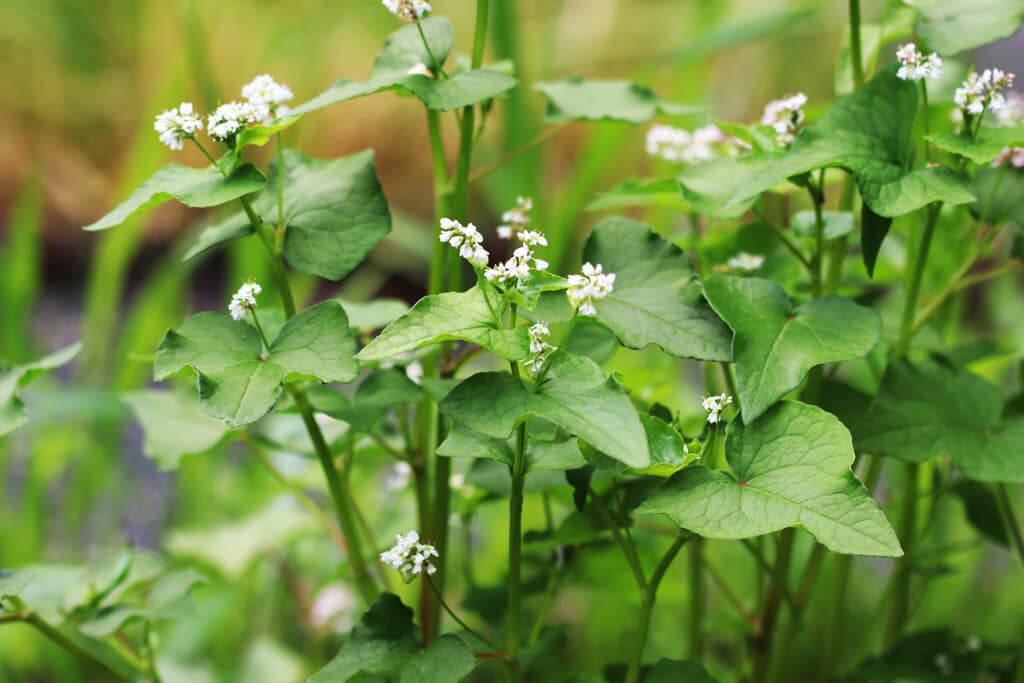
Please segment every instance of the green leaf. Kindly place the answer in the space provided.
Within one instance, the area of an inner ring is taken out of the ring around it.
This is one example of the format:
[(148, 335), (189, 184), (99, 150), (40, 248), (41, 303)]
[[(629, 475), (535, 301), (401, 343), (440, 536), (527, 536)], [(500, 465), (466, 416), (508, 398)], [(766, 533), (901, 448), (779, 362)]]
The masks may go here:
[(677, 661), (661, 659), (649, 670), (644, 678), (644, 683), (716, 683), (716, 679), (711, 676), (700, 662), (691, 660)]
[(476, 665), (473, 651), (457, 636), (449, 634), (437, 638), (425, 649), (420, 648), (420, 630), (413, 622), (413, 612), (391, 593), (382, 593), (353, 629), (344, 646), (329, 664), (307, 679), (307, 683), (339, 683), (373, 677), (396, 683), (457, 683), (472, 672)]
[(515, 78), (490, 69), (475, 69), (458, 72), (445, 79), (434, 79), (419, 75), (412, 75), (403, 80), (402, 84), (408, 89), (430, 109), (441, 111), (449, 111), (480, 103), (494, 98), (514, 88), (518, 82)]
[(721, 157), (689, 166), (683, 169), (678, 179), (679, 185), (682, 195), (695, 211), (712, 218), (736, 218), (745, 214), (758, 198), (755, 194), (741, 201), (736, 198), (750, 182), (762, 169), (769, 168), (777, 160), (777, 155), (754, 154), (743, 158)]
[(727, 429), (726, 453), (731, 473), (695, 466), (687, 467), (663, 484), (637, 511), (641, 513), (666, 513), (683, 528), (708, 538), (737, 539), (757, 536), (800, 525), (832, 552), (893, 557), (903, 555), (899, 542), (888, 521), (850, 469), (855, 457), (849, 433), (836, 417), (814, 406), (793, 402), (783, 402), (770, 409), (753, 425), (748, 426), (737, 418)]
[(0, 438), (23, 426), (29, 419), (20, 395), (20, 390), (40, 375), (57, 368), (71, 361), (78, 353), (81, 347), (81, 343), (75, 343), (33, 362), (18, 366), (8, 367), (0, 367)]
[[(497, 438), (485, 435), (475, 431), (461, 422), (455, 420), (446, 438), (437, 448), (437, 453), (445, 457), (460, 458), (483, 458), (495, 460), (511, 466), (514, 461), (514, 438)], [(541, 420), (535, 419), (532, 424), (534, 428), (529, 440), (526, 453), (527, 459), (527, 472), (538, 471), (561, 471), (584, 467), (586, 463), (575, 439), (550, 440), (538, 438), (537, 427)]]
[(79, 624), (80, 630), (89, 637), (98, 638), (109, 637), (130, 623), (140, 620), (151, 622), (174, 619), (179, 619), (189, 616), (193, 610), (190, 597), (193, 588), (197, 585), (206, 582), (206, 577), (192, 569), (186, 569), (168, 574), (155, 583), (143, 605), (121, 603), (105, 606)]
[(544, 379), (530, 391), (519, 380), (506, 373), (479, 373), (460, 383), (440, 404), (441, 412), (483, 435), (504, 439), (509, 437), (517, 425), (529, 416), (540, 417), (583, 439), (610, 457), (633, 467), (643, 468), (651, 464), (645, 432), (629, 399), (614, 381), (605, 377), (599, 366), (591, 360), (559, 351), (551, 355)]
[[(404, 77), (410, 69), (421, 64), (431, 66), (431, 52), (443, 66), (453, 48), (454, 30), (452, 24), (446, 17), (434, 16), (419, 21), (419, 27), (409, 24), (390, 34), (386, 39), (383, 48), (376, 58), (371, 71), (371, 80), (389, 77), (396, 79)], [(431, 49), (428, 53), (419, 32), (421, 28)]]
[(601, 194), (586, 205), (584, 211), (594, 211), (632, 207), (667, 207), (683, 210), (689, 208), (689, 204), (680, 197), (678, 182), (672, 177), (662, 179), (630, 179)]
[(617, 121), (637, 124), (649, 121), (660, 114), (673, 115), (683, 115), (702, 112), (701, 108), (682, 105), (670, 102), (659, 97), (647, 87), (626, 81), (585, 80), (578, 78), (569, 78), (554, 82), (535, 83), (534, 87), (549, 99), (544, 121), (551, 123), (576, 120), (595, 121)]
[(329, 300), (316, 305), (302, 312), (287, 322), (273, 342), (266, 357), (261, 356), (262, 345), (256, 330), (245, 322), (235, 321), (224, 314), (205, 312), (190, 317), (178, 331), (169, 331), (159, 346), (154, 363), (154, 378), (160, 381), (188, 366), (197, 373), (200, 399), (207, 414), (226, 421), (230, 427), (244, 426), (256, 421), (272, 409), (283, 391), (282, 382), (311, 378), (324, 382), (351, 382), (358, 374), (358, 364), (354, 357), (355, 345), (345, 312), (337, 301)]
[(328, 389), (326, 393), (319, 392), (313, 395), (313, 402), (318, 410), (347, 423), (360, 432), (367, 433), (371, 432), (392, 406), (404, 405), (418, 403), (424, 396), (422, 389), (408, 378), (402, 370), (393, 368), (375, 372), (365, 379), (356, 390), (351, 401), (339, 392)]
[(874, 270), (882, 244), (890, 229), (893, 219), (876, 214), (866, 203), (861, 206), (861, 243), (862, 257), (869, 277), (873, 277)]
[(973, 139), (955, 133), (947, 132), (928, 136), (927, 140), (940, 149), (963, 157), (976, 164), (986, 164), (996, 159), (1005, 148), (1024, 144), (1024, 126), (998, 128), (981, 128)]
[(665, 421), (653, 415), (641, 414), (640, 419), (646, 432), (651, 459), (651, 465), (642, 472), (646, 474), (656, 476), (667, 477), (693, 462), (696, 458), (696, 454), (690, 454), (682, 437), (676, 429)]
[(229, 431), (222, 422), (206, 415), (194, 399), (190, 399), (177, 392), (148, 389), (130, 393), (121, 397), (129, 406), (143, 430), (143, 453), (163, 470), (175, 470), (184, 456), (207, 452), (220, 443)]
[(169, 164), (158, 171), (134, 192), (128, 199), (102, 218), (83, 229), (90, 231), (96, 231), (118, 226), (139, 211), (161, 204), (171, 199), (176, 199), (187, 206), (200, 208), (218, 206), (263, 189), (265, 182), (264, 176), (251, 164), (242, 165), (226, 178), (212, 166), (205, 168), (191, 168), (176, 164)]
[(236, 137), (235, 148), (236, 153), (248, 146), (263, 146), (278, 134), (295, 124), (301, 119), (302, 115), (288, 115), (269, 124), (261, 124), (244, 127)]
[(895, 78), (896, 63), (880, 72), (863, 88), (852, 94), (838, 99), (815, 125), (808, 127), (785, 153), (774, 155), (775, 159), (747, 180), (727, 206), (735, 208), (748, 204), (752, 199), (788, 178), (821, 168), (841, 166), (852, 173), (865, 203), (879, 216), (894, 217), (909, 213), (936, 201), (953, 205), (971, 202), (975, 199), (961, 180), (945, 167), (914, 166), (912, 136), (915, 118), (919, 109), (919, 92), (916, 83)]
[(18, 598), (26, 587), (33, 579), (33, 575), (30, 571), (22, 570), (6, 570), (0, 569), (0, 616), (5, 612), (3, 602), (5, 599)]
[(734, 331), (733, 350), (741, 406), (744, 420), (752, 422), (782, 396), (799, 385), (808, 371), (817, 365), (863, 357), (873, 349), (880, 339), (881, 323), (877, 313), (842, 297), (826, 296), (795, 307), (781, 287), (767, 279), (712, 276), (704, 281), (705, 292), (712, 306)]
[[(871, 657), (858, 665), (842, 679), (846, 683), (932, 683), (941, 680), (951, 683), (973, 683), (983, 679), (995, 669), (986, 667), (987, 649), (983, 641), (980, 647), (968, 646), (968, 640), (949, 629), (929, 629), (904, 636), (882, 655)], [(948, 670), (944, 671), (936, 663), (945, 661)]]
[(402, 300), (390, 298), (379, 298), (368, 301), (353, 301), (338, 297), (348, 315), (351, 327), (357, 330), (365, 331), (381, 329), (386, 326), (409, 310), (409, 306)]
[(726, 361), (731, 359), (729, 331), (704, 300), (700, 283), (688, 256), (680, 249), (655, 233), (649, 226), (624, 218), (610, 218), (600, 222), (594, 229), (584, 249), (584, 261), (603, 264), (605, 272), (616, 274), (614, 289), (611, 294), (596, 303), (597, 320), (608, 327), (625, 346), (636, 349), (655, 343), (668, 353), (678, 357)]
[[(372, 149), (330, 161), (317, 160), (291, 149), (284, 151), (284, 194), (283, 217), (286, 228), (283, 253), (289, 264), (299, 270), (333, 280), (341, 279), (361, 263), (376, 245), (391, 229), (390, 213), (374, 169)], [(184, 257), (188, 260), (224, 242), (251, 234), (254, 230), (243, 212), (203, 231), (195, 244)], [(276, 222), (278, 214), (278, 159), (271, 163), (266, 191), (254, 202), (254, 209), (265, 222)]]
[(1018, 32), (1024, 19), (1024, 6), (1017, 0), (917, 0), (912, 5), (920, 14), (915, 27), (917, 34), (929, 48), (943, 55), (952, 55), (1012, 36)]
[(968, 480), (961, 480), (953, 483), (948, 490), (962, 501), (966, 517), (972, 527), (989, 540), (1006, 548), (1010, 547), (1010, 538), (995, 493), (990, 486), (982, 483)]
[(999, 225), (1007, 222), (1024, 230), (1024, 205), (1019, 198), (1024, 195), (1024, 172), (1009, 166), (1003, 166), (998, 168), (985, 167), (978, 170), (971, 180), (972, 189), (979, 198), (979, 202), (971, 207), (972, 214), (981, 218), (990, 225)]
[[(831, 240), (852, 233), (856, 227), (853, 213), (846, 211), (822, 211), (822, 215), (825, 240)], [(804, 237), (814, 237), (816, 233), (816, 219), (813, 210), (804, 210), (794, 214), (791, 219), (791, 224), (795, 232)]]
[(887, 368), (877, 397), (866, 415), (853, 430), (858, 451), (919, 463), (939, 454), (948, 455), (967, 477), (979, 481), (1024, 483), (1024, 416), (1003, 417), (1003, 402), (999, 389), (983, 379), (965, 370), (932, 360), (912, 362), (902, 360), (891, 363)]
[(361, 350), (357, 357), (364, 361), (383, 360), (418, 348), (443, 342), (460, 340), (479, 345), (508, 360), (520, 360), (529, 354), (529, 337), (526, 328), (502, 329), (495, 317), (502, 311), (491, 308), (499, 305), (497, 300), (489, 304), (484, 290), (477, 286), (465, 292), (452, 292), (424, 297), (407, 313), (390, 324), (371, 343)]

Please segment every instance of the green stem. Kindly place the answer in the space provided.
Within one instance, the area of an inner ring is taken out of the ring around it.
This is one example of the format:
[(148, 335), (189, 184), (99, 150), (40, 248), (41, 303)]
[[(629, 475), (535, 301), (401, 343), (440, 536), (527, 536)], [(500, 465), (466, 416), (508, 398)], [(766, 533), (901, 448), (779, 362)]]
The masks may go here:
[(425, 574), (424, 579), (433, 592), (442, 608), (449, 614), (456, 623), (472, 636), (495, 651), (500, 651), (500, 648), (490, 640), (464, 622), (449, 606), (443, 598), (437, 587), (429, 576)]
[(906, 291), (899, 335), (893, 350), (894, 357), (900, 357), (906, 354), (911, 339), (913, 335), (914, 320), (924, 272), (932, 240), (942, 206), (941, 202), (929, 205), (926, 221), (917, 252), (914, 267)]
[(817, 186), (812, 182), (808, 189), (813, 205), (815, 220), (815, 246), (811, 262), (811, 270), (812, 290), (815, 297), (821, 296), (823, 285), (824, 236), (824, 224), (822, 208), (824, 201), (824, 168), (819, 174)]
[(997, 501), (1008, 534), (1017, 553), (1023, 565), (1024, 563), (1024, 538), (1012, 506), (1011, 498), (1008, 491), (1007, 485), (1003, 483), (997, 483), (996, 488)]
[(689, 577), (691, 601), (689, 618), (690, 628), (689, 658), (700, 660), (703, 655), (703, 626), (705, 593), (703, 572), (704, 568), (704, 551), (702, 538), (694, 538), (689, 553)]
[(590, 488), (591, 502), (600, 518), (609, 529), (614, 539), (621, 549), (638, 587), (642, 591), (646, 590), (647, 582), (635, 547), (622, 533), (619, 526), (595, 491)]
[(849, 0), (849, 15), (850, 37), (851, 61), (853, 73), (853, 81), (856, 89), (860, 89), (864, 84), (865, 78), (862, 53), (860, 6), (860, 0)]
[(526, 449), (528, 434), (528, 425), (525, 420), (519, 426), (516, 437), (515, 453), (513, 462), (510, 500), (509, 507), (509, 565), (507, 595), (507, 639), (506, 650), (508, 661), (510, 679), (515, 682), (522, 681), (522, 675), (518, 659), (520, 642), (522, 534), (522, 519), (526, 470)]
[(434, 54), (432, 49), (423, 30), (420, 21), (415, 21), (416, 25), (423, 44), (431, 61), (430, 69), (434, 74), (439, 75), (444, 78), (447, 78), (447, 74), (443, 71), (443, 66)]
[(809, 272), (813, 272), (813, 265), (793, 242), (765, 215), (763, 211), (755, 210), (755, 214), (759, 216), (763, 222), (767, 225), (788, 250), (792, 253)]
[[(772, 574), (775, 578), (769, 589), (761, 619), (761, 629), (755, 640), (755, 658), (753, 680), (759, 683), (766, 680), (770, 673), (775, 625), (784, 595), (790, 594), (788, 587), (788, 577), (796, 531), (792, 528), (782, 530), (775, 562), (772, 568)], [(790, 599), (790, 608), (795, 604)]]
[(432, 247), (428, 294), (438, 294), (443, 290), (445, 270), (445, 245), (437, 239), (440, 232), (440, 219), (448, 215), (448, 206), (449, 180), (441, 126), (440, 112), (428, 108), (427, 113), (428, 130), (431, 146), (435, 208), (434, 214), (436, 235)]
[(285, 168), (284, 157), (283, 134), (279, 131), (276, 136), (277, 146), (277, 172), (278, 216), (277, 227), (278, 233), (283, 239), (284, 223), (284, 184)]
[(919, 463), (908, 463), (905, 469), (903, 500), (899, 535), (905, 555), (898, 560), (889, 588), (888, 595), (890, 602), (890, 610), (886, 625), (885, 643), (888, 648), (896, 642), (902, 633), (909, 616), (910, 600), (911, 572), (914, 553), (918, 511), (918, 475), (920, 468)]
[(95, 656), (59, 630), (47, 622), (34, 612), (30, 612), (21, 616), (20, 620), (30, 625), (59, 646), (82, 659), (93, 664), (118, 680), (131, 682), (133, 678), (114, 668), (105, 661)]
[(680, 550), (694, 536), (688, 532), (682, 530), (656, 567), (643, 593), (641, 612), (639, 618), (639, 633), (625, 679), (626, 683), (639, 683), (644, 651), (648, 637), (658, 588), (664, 576)]
[(270, 343), (260, 322), (257, 315), (256, 310), (254, 308), (249, 309), (254, 325), (257, 331), (263, 346), (264, 353), (269, 355), (270, 351)]

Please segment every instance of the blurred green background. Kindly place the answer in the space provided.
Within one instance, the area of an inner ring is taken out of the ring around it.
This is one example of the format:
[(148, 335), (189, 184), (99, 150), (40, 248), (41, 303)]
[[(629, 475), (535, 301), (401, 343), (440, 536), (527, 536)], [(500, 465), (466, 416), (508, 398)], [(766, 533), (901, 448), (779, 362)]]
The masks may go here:
[[(364, 79), (384, 37), (399, 26), (377, 0), (221, 0), (7, 0), (0, 4), (0, 327), (0, 358), (18, 363), (82, 338), (84, 350), (73, 366), (32, 386), (27, 396), (31, 425), (0, 443), (0, 568), (39, 562), (79, 563), (103, 556), (128, 540), (174, 564), (196, 559), (212, 581), (196, 591), (197, 616), (161, 628), (165, 681), (296, 681), (334, 654), (351, 611), (336, 580), (345, 575), (335, 549), (269, 475), (234, 445), (186, 460), (174, 475), (159, 472), (141, 453), (141, 431), (119, 397), (149, 384), (151, 356), (161, 336), (193, 309), (222, 309), (241, 278), (266, 274), (263, 256), (254, 240), (244, 240), (198, 263), (180, 263), (189, 237), (215, 216), (169, 203), (113, 231), (97, 234), (80, 231), (172, 157), (151, 129), (154, 115), (187, 99), (204, 111), (233, 98), (255, 74), (269, 72), (305, 102), (340, 77)], [(480, 168), (542, 133), (543, 99), (529, 84), (573, 75), (637, 80), (671, 100), (702, 105), (722, 120), (753, 121), (766, 101), (796, 90), (808, 93), (812, 115), (830, 102), (847, 7), (840, 0), (494, 0), (488, 58), (513, 60), (522, 86), (496, 105), (473, 165)], [(362, 267), (333, 289), (302, 279), (297, 292), (308, 299), (337, 295), (356, 301), (384, 295), (412, 302), (422, 293), (433, 232), (430, 163), (424, 113), (417, 102), (384, 93), (314, 114), (286, 133), (286, 143), (322, 159), (373, 148), (396, 228)], [(548, 232), (554, 266), (575, 266), (580, 240), (603, 213), (583, 210), (600, 193), (631, 177), (668, 176), (672, 169), (644, 155), (644, 128), (603, 124), (567, 126), (541, 147), (522, 154), (472, 187), (469, 219), (488, 229), (519, 194), (534, 196), (538, 227)], [(965, 632), (1019, 642), (1024, 591), (1008, 555), (967, 532), (959, 504), (946, 499), (934, 571), (941, 572), (917, 612), (916, 626), (955, 623)], [(562, 655), (548, 655), (558, 671), (595, 670), (621, 657), (620, 639), (635, 610), (633, 584), (621, 559), (612, 547), (575, 562), (552, 614), (569, 627), (550, 636), (567, 640)], [(469, 614), (504, 572), (504, 505), (482, 505), (453, 548), (454, 567), (465, 565)], [(93, 680), (81, 664), (24, 626), (0, 627), (0, 682)], [(384, 456), (368, 447), (356, 475), (363, 508), (382, 543), (415, 524), (413, 497)], [(627, 371), (631, 387), (694, 415), (703, 386), (695, 370), (651, 353), (621, 352), (612, 365)], [(749, 628), (712, 588), (707, 629), (712, 636), (708, 667), (729, 681)], [(1019, 285), (1008, 279), (997, 282), (979, 313), (982, 334), (1012, 348), (1022, 339)], [(662, 590), (650, 651), (678, 658), (684, 654), (687, 589), (670, 575)], [(849, 624), (869, 642), (886, 562), (857, 561)], [(321, 485), (293, 422), (271, 424), (296, 451), (273, 453), (278, 467), (315, 492)], [(743, 549), (723, 543), (708, 546), (716, 568), (736, 587), (749, 581), (753, 566)], [(468, 52), (475, 4), (470, 0), (434, 0), (435, 13), (450, 16), (456, 27), (456, 47)], [(974, 61), (1024, 73), (1024, 42), (1019, 35), (976, 55)], [(630, 212), (677, 236), (688, 218), (669, 207)], [(543, 527), (539, 494), (528, 500), (527, 529)], [(813, 662), (812, 639), (796, 633), (791, 652)], [(665, 541), (653, 533), (637, 536), (650, 561)], [(569, 510), (568, 488), (554, 486), (549, 495), (559, 512)], [(867, 1), (865, 19), (878, 21), (886, 3)], [(173, 160), (200, 166), (200, 154), (186, 149)], [(853, 662), (865, 649), (855, 642), (844, 655)], [(825, 594), (811, 606), (821, 616), (829, 605)], [(339, 606), (333, 619), (321, 619), (325, 604)], [(902, 258), (896, 240), (892, 279)], [(454, 121), (447, 120), (446, 138), (455, 140)], [(703, 124), (708, 117), (693, 117), (680, 125)]]

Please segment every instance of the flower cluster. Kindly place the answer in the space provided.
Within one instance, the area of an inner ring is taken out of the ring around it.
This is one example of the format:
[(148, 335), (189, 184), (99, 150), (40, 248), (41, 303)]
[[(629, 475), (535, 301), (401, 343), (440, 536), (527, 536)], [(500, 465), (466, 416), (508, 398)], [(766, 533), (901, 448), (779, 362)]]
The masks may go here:
[(770, 126), (775, 130), (777, 142), (784, 147), (791, 144), (802, 129), (805, 119), (803, 108), (808, 101), (806, 95), (802, 93), (798, 93), (770, 102), (764, 109), (760, 123)]
[(549, 355), (555, 348), (547, 341), (550, 336), (550, 331), (546, 323), (542, 321), (538, 321), (528, 328), (530, 343), (530, 354), (524, 362), (524, 364), (530, 372), (536, 374), (543, 365)]
[(261, 120), (257, 108), (246, 102), (229, 102), (218, 107), (207, 119), (207, 129), (210, 137), (219, 142), (229, 142), (243, 127)]
[(526, 230), (517, 233), (517, 237), (522, 244), (513, 251), (512, 256), (506, 261), (486, 269), (484, 275), (488, 281), (506, 284), (514, 280), (521, 282), (527, 278), (532, 270), (544, 270), (549, 267), (549, 263), (543, 259), (537, 258), (533, 250), (536, 246), (547, 246), (548, 242), (542, 232), (534, 230)]
[(967, 78), (955, 92), (954, 100), (964, 113), (974, 116), (982, 115), (987, 111), (997, 112), (1004, 107), (1006, 100), (1002, 92), (1011, 86), (1015, 78), (1014, 74), (997, 69), (985, 69), (980, 75), (973, 70)]
[(246, 311), (255, 309), (257, 305), (256, 296), (260, 294), (262, 290), (261, 286), (257, 282), (250, 281), (243, 284), (235, 294), (233, 295), (229, 304), (229, 311), (232, 318), (237, 321), (242, 319), (245, 315)]
[(995, 112), (997, 124), (1003, 127), (1009, 127), (1024, 124), (1024, 96), (1014, 90), (1006, 95), (1004, 105)]
[(646, 150), (649, 155), (656, 156), (672, 162), (690, 164), (709, 160), (720, 154), (735, 155), (744, 143), (728, 136), (715, 125), (709, 124), (692, 132), (665, 125), (655, 125), (648, 132), (646, 139)]
[(941, 74), (942, 59), (934, 52), (929, 55), (925, 55), (918, 51), (915, 43), (908, 43), (897, 50), (896, 55), (901, 65), (896, 74), (899, 79), (917, 81), (917, 80), (938, 78)]
[(193, 136), (195, 132), (203, 128), (202, 119), (195, 112), (193, 105), (188, 102), (183, 102), (176, 108), (165, 111), (157, 116), (153, 127), (159, 134), (160, 141), (173, 150), (179, 151), (183, 149), (183, 141)]
[(253, 109), (259, 120), (266, 125), (278, 117), (287, 115), (289, 109), (284, 103), (293, 99), (293, 93), (287, 85), (276, 82), (269, 74), (262, 74), (257, 76), (241, 89), (242, 96)]
[(382, 4), (392, 13), (404, 21), (410, 22), (415, 22), (424, 17), (424, 15), (432, 10), (430, 3), (425, 0), (382, 0)]
[(514, 233), (519, 229), (524, 228), (529, 225), (530, 219), (528, 214), (533, 208), (533, 203), (531, 198), (521, 196), (517, 198), (517, 206), (504, 212), (501, 218), (502, 224), (497, 227), (497, 234), (499, 238), (507, 240), (512, 239)]
[(730, 269), (735, 270), (740, 270), (748, 272), (759, 269), (763, 265), (765, 260), (764, 256), (752, 254), (742, 251), (727, 260), (727, 264)]
[(483, 237), (472, 222), (464, 226), (458, 221), (450, 218), (442, 218), (440, 222), (441, 229), (439, 237), (440, 241), (459, 250), (459, 255), (475, 267), (482, 267), (487, 265), (489, 258), (489, 253), (482, 245)]
[(431, 557), (440, 557), (434, 545), (421, 543), (417, 532), (413, 530), (404, 535), (396, 535), (396, 543), (394, 547), (380, 554), (380, 560), (402, 573), (404, 579), (408, 582), (421, 574), (433, 575), (438, 570), (430, 561)]
[(593, 302), (606, 298), (613, 291), (616, 275), (611, 273), (604, 273), (601, 264), (594, 265), (588, 262), (583, 265), (582, 274), (576, 274), (568, 276), (568, 288), (566, 292), (569, 303), (578, 314), (586, 316), (596, 316), (596, 309)]
[(708, 424), (716, 424), (720, 422), (720, 415), (722, 410), (733, 402), (733, 398), (730, 395), (724, 394), (705, 397), (702, 400), (702, 406), (704, 410), (708, 412), (707, 420)]

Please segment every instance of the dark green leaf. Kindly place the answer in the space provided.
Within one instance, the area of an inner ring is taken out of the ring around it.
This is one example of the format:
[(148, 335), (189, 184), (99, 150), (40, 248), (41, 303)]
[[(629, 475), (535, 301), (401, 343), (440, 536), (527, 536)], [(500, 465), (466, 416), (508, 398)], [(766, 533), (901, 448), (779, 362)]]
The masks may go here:
[(873, 276), (875, 266), (881, 246), (890, 229), (893, 218), (877, 215), (867, 204), (863, 204), (861, 210), (861, 239), (862, 257), (869, 276)]
[(989, 540), (1002, 546), (1008, 548), (1010, 544), (1009, 533), (1004, 522), (995, 493), (990, 486), (982, 483), (968, 480), (962, 480), (954, 483), (950, 488), (950, 492), (960, 499), (964, 507), (966, 518), (973, 527)]
[(716, 683), (716, 679), (711, 676), (700, 662), (690, 660), (682, 661), (676, 661), (665, 659), (661, 659), (649, 670), (643, 679), (644, 683)]

